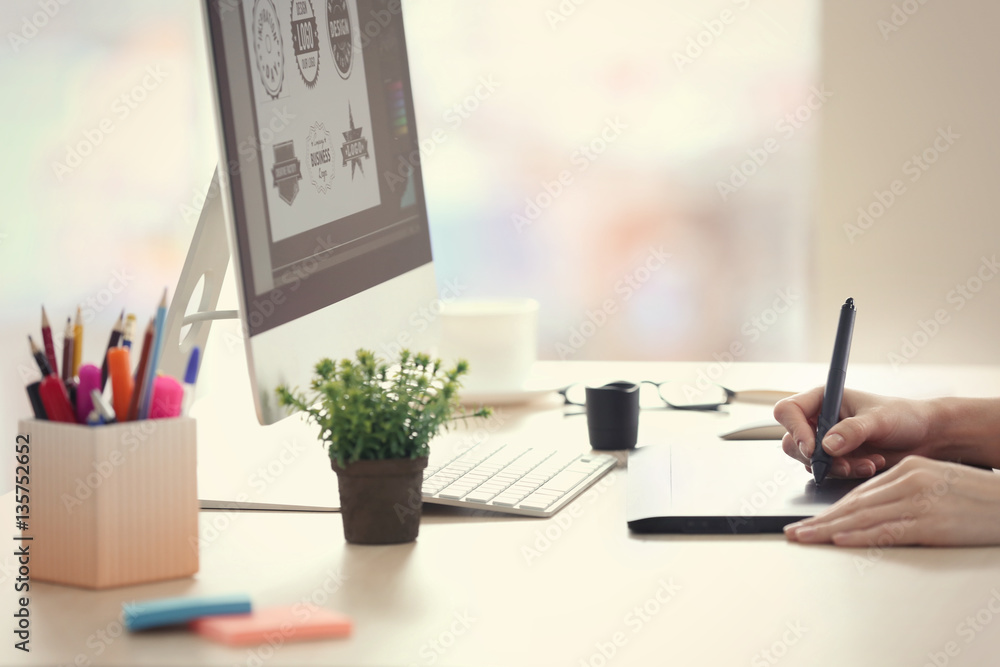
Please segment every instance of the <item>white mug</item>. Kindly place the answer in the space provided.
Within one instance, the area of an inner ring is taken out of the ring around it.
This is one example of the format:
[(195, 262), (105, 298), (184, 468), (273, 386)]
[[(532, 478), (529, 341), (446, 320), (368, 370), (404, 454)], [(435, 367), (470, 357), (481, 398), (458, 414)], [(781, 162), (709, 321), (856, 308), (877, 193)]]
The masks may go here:
[(440, 357), (450, 363), (464, 358), (469, 364), (469, 373), (460, 379), (464, 394), (523, 391), (537, 356), (538, 302), (528, 298), (507, 299), (458, 299), (442, 304)]

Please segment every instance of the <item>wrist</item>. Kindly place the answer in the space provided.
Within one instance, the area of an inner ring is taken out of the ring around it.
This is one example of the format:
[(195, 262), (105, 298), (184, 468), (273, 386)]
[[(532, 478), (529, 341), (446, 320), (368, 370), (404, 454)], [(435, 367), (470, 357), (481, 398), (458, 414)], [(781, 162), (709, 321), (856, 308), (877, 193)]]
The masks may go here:
[(1000, 402), (995, 399), (976, 399), (945, 397), (925, 401), (927, 424), (927, 456), (938, 459), (994, 467), (1000, 466), (1000, 448), (996, 446), (998, 429), (1000, 425)]

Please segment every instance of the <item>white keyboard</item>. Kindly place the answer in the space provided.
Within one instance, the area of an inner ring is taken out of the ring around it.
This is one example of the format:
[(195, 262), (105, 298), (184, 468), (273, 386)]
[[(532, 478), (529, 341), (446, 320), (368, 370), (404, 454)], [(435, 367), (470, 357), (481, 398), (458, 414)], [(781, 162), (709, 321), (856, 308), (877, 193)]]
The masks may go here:
[(557, 451), (553, 449), (480, 444), (461, 453), (442, 465), (425, 469), (422, 491), (423, 502), (487, 510), (534, 517), (550, 517), (616, 465), (617, 460), (608, 454), (583, 454)]

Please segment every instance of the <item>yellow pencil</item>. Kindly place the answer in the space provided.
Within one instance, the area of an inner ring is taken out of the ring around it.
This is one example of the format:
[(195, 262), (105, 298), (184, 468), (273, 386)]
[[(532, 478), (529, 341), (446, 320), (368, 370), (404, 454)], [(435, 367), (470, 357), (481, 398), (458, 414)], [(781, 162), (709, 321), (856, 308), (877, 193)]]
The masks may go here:
[(82, 358), (83, 342), (83, 327), (80, 307), (78, 307), (76, 313), (76, 317), (73, 330), (74, 336), (73, 368), (72, 375), (74, 377), (78, 376)]

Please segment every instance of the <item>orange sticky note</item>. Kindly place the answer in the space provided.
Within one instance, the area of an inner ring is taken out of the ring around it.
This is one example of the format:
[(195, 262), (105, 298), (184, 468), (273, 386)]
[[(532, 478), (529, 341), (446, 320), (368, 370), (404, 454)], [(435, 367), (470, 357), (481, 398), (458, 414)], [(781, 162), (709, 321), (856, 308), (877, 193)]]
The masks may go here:
[(264, 644), (309, 639), (346, 637), (351, 634), (353, 623), (350, 617), (319, 607), (301, 603), (290, 606), (256, 609), (251, 613), (245, 614), (204, 617), (190, 622), (191, 629), (206, 637), (230, 645)]

